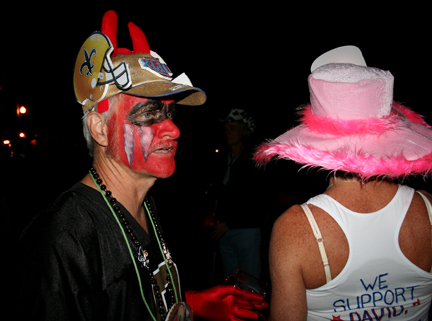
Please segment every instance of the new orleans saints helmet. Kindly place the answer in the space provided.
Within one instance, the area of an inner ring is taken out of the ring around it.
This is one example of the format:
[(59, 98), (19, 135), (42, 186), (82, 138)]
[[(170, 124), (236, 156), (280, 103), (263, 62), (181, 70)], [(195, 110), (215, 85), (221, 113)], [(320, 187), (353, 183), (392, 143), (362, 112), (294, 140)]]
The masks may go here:
[(128, 64), (122, 63), (114, 68), (110, 56), (113, 50), (113, 47), (109, 38), (101, 32), (95, 32), (85, 41), (80, 50), (75, 64), (74, 77), (74, 87), (76, 99), (80, 104), (85, 105), (88, 100), (95, 102), (99, 102), (105, 98), (109, 85), (115, 83), (117, 87), (124, 90), (129, 88), (132, 84)]

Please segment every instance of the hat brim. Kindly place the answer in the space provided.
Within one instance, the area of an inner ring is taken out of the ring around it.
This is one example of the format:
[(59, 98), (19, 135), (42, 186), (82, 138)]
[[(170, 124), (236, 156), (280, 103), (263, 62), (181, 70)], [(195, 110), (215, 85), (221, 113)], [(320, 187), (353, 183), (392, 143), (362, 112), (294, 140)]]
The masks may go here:
[[(176, 83), (158, 76), (156, 73), (151, 72), (140, 67), (139, 58), (146, 57), (152, 57), (148, 54), (136, 53), (137, 54), (115, 56), (112, 60), (114, 67), (116, 67), (121, 63), (126, 63), (129, 67), (131, 73), (132, 83), (132, 87), (125, 90), (118, 88), (115, 83), (108, 86), (107, 92), (103, 99), (106, 99), (121, 93), (148, 98), (158, 98), (171, 97), (177, 104), (195, 106), (204, 104), (206, 100), (206, 95), (202, 89), (184, 84)], [(83, 106), (83, 112), (90, 110), (99, 103), (88, 99)]]
[(425, 174), (430, 172), (432, 168), (432, 130), (428, 126), (402, 118), (397, 126), (391, 130), (377, 133), (358, 134), (339, 136), (332, 134), (328, 134), (312, 130), (307, 125), (302, 124), (283, 134), (274, 140), (261, 145), (257, 150), (254, 159), (260, 163), (264, 163), (273, 158), (289, 159), (306, 166), (317, 167), (333, 171), (343, 171), (356, 173), (363, 177), (384, 176), (395, 178), (415, 174)]
[(129, 89), (121, 92), (123, 93), (135, 96), (150, 98), (157, 98), (172, 97), (175, 102), (182, 105), (196, 106), (204, 104), (206, 100), (206, 95), (204, 91), (196, 87), (187, 86), (187, 85), (173, 83), (168, 81), (156, 81), (147, 83), (133, 87)]

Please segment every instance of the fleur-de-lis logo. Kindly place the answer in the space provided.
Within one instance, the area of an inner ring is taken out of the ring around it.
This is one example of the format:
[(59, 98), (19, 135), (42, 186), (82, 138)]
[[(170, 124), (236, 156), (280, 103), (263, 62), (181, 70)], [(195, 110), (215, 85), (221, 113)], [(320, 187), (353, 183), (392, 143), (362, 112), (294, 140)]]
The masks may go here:
[(80, 69), (80, 74), (83, 75), (83, 69), (86, 68), (87, 68), (86, 76), (90, 75), (94, 75), (93, 74), (94, 63), (91, 62), (91, 57), (92, 59), (93, 54), (96, 55), (96, 50), (94, 47), (89, 54), (86, 48), (84, 48), (84, 57), (85, 61), (81, 64)]

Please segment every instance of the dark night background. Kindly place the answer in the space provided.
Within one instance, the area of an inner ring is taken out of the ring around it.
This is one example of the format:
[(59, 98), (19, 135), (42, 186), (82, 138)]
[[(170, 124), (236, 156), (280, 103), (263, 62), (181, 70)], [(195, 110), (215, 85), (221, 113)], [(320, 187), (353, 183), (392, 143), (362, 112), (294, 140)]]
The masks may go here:
[[(81, 107), (75, 100), (72, 83), (72, 77), (76, 56), (82, 44), (92, 32), (100, 29), (103, 13), (112, 8), (119, 14), (118, 46), (132, 49), (126, 23), (131, 21), (138, 25), (146, 35), (151, 49), (161, 55), (175, 75), (186, 72), (194, 85), (207, 91), (208, 100), (203, 107), (179, 107), (177, 120), (181, 133), (177, 172), (170, 178), (156, 183), (154, 189), (166, 230), (183, 238), (183, 265), (212, 253), (212, 249), (192, 248), (200, 242), (199, 217), (205, 211), (206, 193), (204, 178), (215, 149), (222, 147), (221, 132), (218, 117), (225, 117), (230, 108), (241, 108), (251, 113), (257, 125), (255, 143), (277, 136), (296, 124), (295, 108), (309, 100), (307, 80), (313, 60), (324, 52), (342, 45), (356, 45), (361, 49), (368, 65), (391, 71), (395, 78), (395, 100), (404, 103), (426, 117), (426, 121), (432, 124), (432, 112), (428, 95), (430, 88), (431, 35), (430, 18), (423, 8), (408, 4), (367, 7), (363, 3), (353, 4), (351, 9), (308, 4), (296, 6), (270, 1), (249, 5), (221, 2), (189, 1), (185, 2), (121, 1), (124, 5), (99, 5), (77, 2), (53, 8), (15, 4), (1, 11), (0, 124), (2, 139), (11, 139), (12, 147), (1, 145), (2, 241), (10, 249), (19, 232), (30, 218), (56, 196), (82, 178), (88, 170), (89, 162), (81, 132)], [(268, 166), (268, 187), (277, 194), (283, 192), (304, 199), (320, 191), (326, 184), (316, 180), (316, 171), (304, 174), (297, 174), (298, 166), (285, 161)], [(273, 219), (283, 211), (284, 202), (273, 207), (262, 223), (269, 233)], [(186, 275), (186, 287), (207, 286)], [(17, 118), (16, 105), (26, 105), (28, 113)], [(18, 130), (25, 130), (27, 139), (18, 139)], [(428, 185), (420, 180), (411, 180), (413, 184)], [(30, 144), (36, 138), (36, 145)]]

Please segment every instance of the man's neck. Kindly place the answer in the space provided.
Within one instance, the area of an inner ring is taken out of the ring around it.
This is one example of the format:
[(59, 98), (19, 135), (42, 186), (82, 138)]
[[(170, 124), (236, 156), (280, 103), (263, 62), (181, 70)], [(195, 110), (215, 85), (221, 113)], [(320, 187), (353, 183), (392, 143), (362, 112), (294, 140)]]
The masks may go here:
[[(93, 166), (106, 187), (112, 193), (112, 197), (116, 198), (141, 225), (146, 230), (146, 226), (145, 213), (142, 205), (147, 193), (156, 180), (156, 178), (143, 175), (135, 172), (111, 159), (104, 158), (100, 159), (94, 159)], [(82, 183), (91, 187), (97, 189), (89, 173), (82, 179)]]

